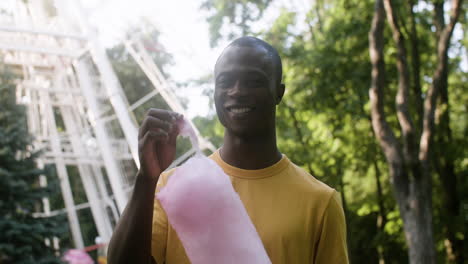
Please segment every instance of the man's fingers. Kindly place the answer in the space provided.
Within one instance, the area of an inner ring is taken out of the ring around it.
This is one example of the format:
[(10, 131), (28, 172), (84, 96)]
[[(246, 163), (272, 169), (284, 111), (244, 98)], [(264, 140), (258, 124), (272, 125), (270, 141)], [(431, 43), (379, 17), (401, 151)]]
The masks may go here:
[(182, 119), (183, 117), (181, 114), (167, 110), (152, 108), (147, 111), (145, 118), (140, 127), (139, 134), (139, 140), (145, 135), (147, 131), (152, 130), (156, 130), (156, 128), (162, 128), (168, 133), (174, 132), (174, 130), (177, 126), (176, 120)]
[(147, 116), (151, 116), (165, 121), (172, 122), (178, 119), (180, 119), (181, 115), (175, 112), (161, 109), (152, 108), (148, 110), (147, 115)]
[(157, 131), (149, 130), (151, 131), (147, 131), (143, 137), (139, 142), (140, 148), (141, 149), (145, 148), (147, 146), (151, 145), (151, 142), (149, 141), (159, 141), (163, 142), (168, 140), (169, 136), (168, 133), (162, 130)]
[(166, 133), (170, 133), (173, 128), (174, 124), (170, 122), (159, 119), (151, 116), (147, 116), (144, 120), (140, 128), (139, 134), (139, 138), (140, 138), (146, 135), (146, 132), (151, 131), (156, 131), (156, 132), (160, 129), (166, 132)]

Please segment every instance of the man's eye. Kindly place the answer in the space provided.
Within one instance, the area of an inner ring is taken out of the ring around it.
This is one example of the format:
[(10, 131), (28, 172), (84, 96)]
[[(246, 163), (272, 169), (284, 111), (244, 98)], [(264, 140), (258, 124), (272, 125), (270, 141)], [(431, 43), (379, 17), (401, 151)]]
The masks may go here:
[(217, 81), (216, 84), (219, 87), (224, 88), (228, 87), (231, 83), (232, 82), (228, 79), (221, 79)]
[(221, 88), (226, 87), (226, 82), (224, 81), (219, 81), (215, 83), (217, 84), (216, 85), (219, 87), (223, 87)]
[(246, 83), (248, 87), (259, 87), (263, 85), (265, 83), (262, 80), (258, 79), (250, 79), (249, 81), (248, 79)]

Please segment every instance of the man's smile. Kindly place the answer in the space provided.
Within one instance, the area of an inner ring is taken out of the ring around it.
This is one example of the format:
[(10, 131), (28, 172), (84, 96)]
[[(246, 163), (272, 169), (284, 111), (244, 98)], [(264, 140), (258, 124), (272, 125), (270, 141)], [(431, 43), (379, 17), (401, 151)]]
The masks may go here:
[(252, 107), (244, 107), (240, 106), (242, 107), (231, 107), (227, 108), (228, 111), (236, 114), (245, 113), (247, 113), (255, 109)]
[(226, 107), (225, 107), (230, 116), (234, 118), (238, 118), (245, 117), (255, 110), (255, 107), (243, 105), (231, 105)]

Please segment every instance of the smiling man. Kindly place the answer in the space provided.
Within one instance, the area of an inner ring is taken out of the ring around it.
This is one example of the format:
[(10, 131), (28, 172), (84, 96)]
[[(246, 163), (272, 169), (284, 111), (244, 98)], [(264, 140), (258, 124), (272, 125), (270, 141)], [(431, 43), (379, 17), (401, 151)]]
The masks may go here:
[[(337, 264), (348, 263), (345, 220), (339, 196), (335, 190), (322, 183), (294, 164), (278, 150), (276, 142), (276, 107), (279, 107), (286, 87), (282, 83), (282, 67), (281, 60), (276, 50), (267, 43), (254, 37), (243, 37), (234, 41), (222, 52), (215, 66), (215, 104), (218, 117), (225, 128), (224, 142), (222, 147), (210, 156), (230, 177), (234, 188), (239, 195), (260, 237), (272, 263), (298, 264), (309, 263), (321, 264), (326, 263)], [(166, 184), (172, 172), (162, 173), (174, 159), (176, 137), (178, 132), (174, 122), (181, 117), (177, 113), (151, 108), (140, 129), (140, 158), (142, 166), (138, 174), (133, 194), (116, 228), (109, 246), (109, 263), (148, 263), (152, 262), (174, 264), (190, 263), (175, 231), (168, 222), (166, 215), (159, 202), (154, 200), (154, 193)]]

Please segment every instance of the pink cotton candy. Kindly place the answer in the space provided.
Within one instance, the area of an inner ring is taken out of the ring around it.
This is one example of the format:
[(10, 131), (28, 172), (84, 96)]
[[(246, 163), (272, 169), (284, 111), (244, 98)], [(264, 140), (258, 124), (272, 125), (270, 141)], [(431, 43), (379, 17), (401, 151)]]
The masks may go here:
[[(227, 264), (231, 263), (256, 264), (271, 263), (260, 239), (238, 195), (233, 188), (230, 179), (214, 161), (198, 153), (181, 166), (175, 169), (174, 173), (170, 176), (166, 185), (156, 196), (161, 203), (168, 217), (170, 223), (177, 233), (191, 262), (195, 264)], [(187, 123), (183, 129), (191, 128)], [(196, 135), (192, 132), (187, 134)]]
[(70, 264), (93, 264), (94, 262), (91, 258), (84, 250), (76, 249), (71, 249), (67, 251), (66, 251), (64, 255), (63, 260), (68, 262)]
[(179, 135), (184, 137), (188, 137), (190, 140), (193, 148), (194, 147), (196, 151), (196, 152), (200, 152), (198, 140), (194, 130), (193, 129), (190, 124), (190, 122), (185, 119), (181, 119), (177, 121), (177, 125), (179, 129)]

